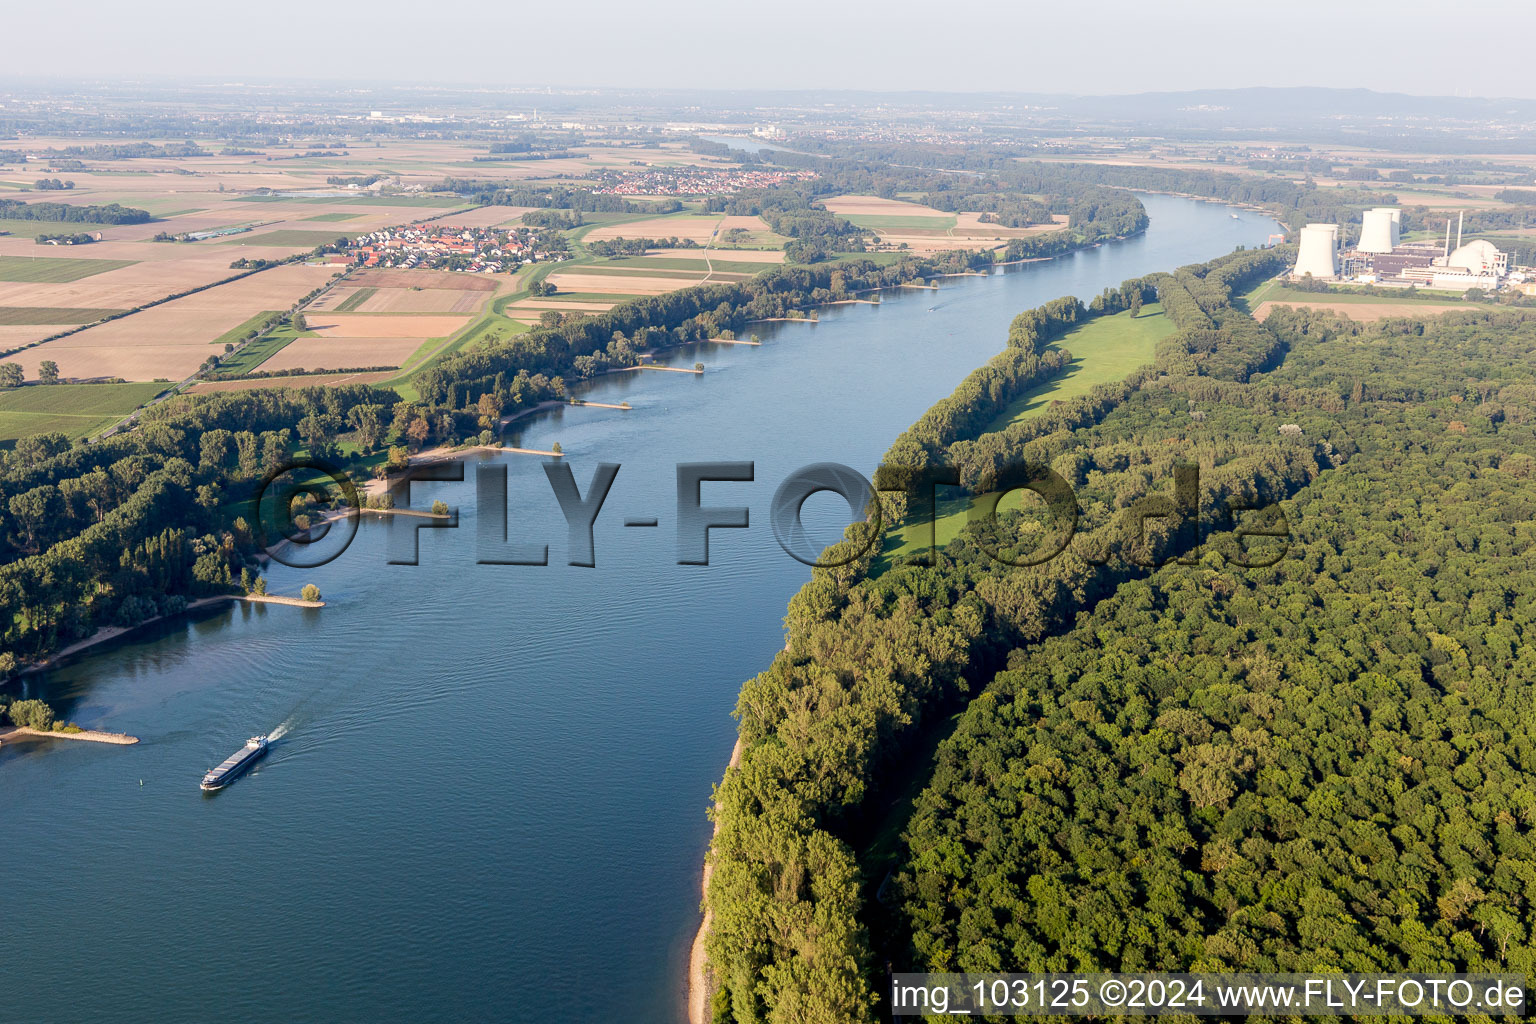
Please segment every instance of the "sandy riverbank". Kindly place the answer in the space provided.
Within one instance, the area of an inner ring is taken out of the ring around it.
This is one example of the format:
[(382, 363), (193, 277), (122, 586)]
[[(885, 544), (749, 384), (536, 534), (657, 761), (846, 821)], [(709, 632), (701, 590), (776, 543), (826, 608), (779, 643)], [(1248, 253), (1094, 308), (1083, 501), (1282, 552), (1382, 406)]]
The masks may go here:
[(188, 603), (182, 611), (154, 617), (129, 627), (103, 626), (90, 636), (67, 646), (40, 661), (19, 667), (19, 674), (33, 673), (47, 669), (74, 655), (117, 639), (136, 630), (188, 612), (229, 602), (240, 601), (248, 603), (275, 604), (313, 608), (324, 607), (325, 601), (306, 601), (300, 598), (252, 594), (248, 595), (216, 595), (197, 599)]
[(103, 743), (114, 745), (130, 745), (139, 743), (139, 738), (127, 734), (93, 730), (83, 730), (76, 732), (61, 732), (36, 730), (29, 727), (8, 726), (0, 728), (0, 745), (15, 741), (20, 738), (56, 739)]
[[(489, 445), (469, 445), (460, 447), (441, 446), (423, 451), (409, 458), (408, 463), (409, 468), (456, 460), (462, 456), (478, 451), (520, 451), (516, 449), (501, 448)], [(383, 477), (375, 477), (364, 484), (361, 490), (364, 497), (372, 497), (381, 495), (387, 492), (389, 485), (388, 479)]]
[[(711, 922), (711, 914), (706, 905), (701, 925), (691, 948), (689, 967), (687, 1007), (689, 1024), (708, 1024), (709, 1006), (713, 992), (707, 976), (707, 964), (705, 945)], [(707, 897), (713, 866), (707, 853), (702, 872), (701, 885), (701, 901)], [(742, 744), (738, 735), (729, 759), (727, 772), (738, 766), (742, 752)], [(713, 834), (718, 835), (719, 825), (717, 820)], [(715, 839), (712, 835), (711, 848)]]

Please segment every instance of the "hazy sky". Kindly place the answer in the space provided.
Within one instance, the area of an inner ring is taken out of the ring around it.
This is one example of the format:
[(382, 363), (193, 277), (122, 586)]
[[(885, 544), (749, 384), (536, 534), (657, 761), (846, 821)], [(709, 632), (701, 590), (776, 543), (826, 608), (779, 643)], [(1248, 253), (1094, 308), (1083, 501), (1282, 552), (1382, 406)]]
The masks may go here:
[(286, 77), (602, 87), (839, 88), (1108, 93), (1258, 85), (1332, 85), (1426, 94), (1536, 97), (1536, 78), (1525, 65), (1518, 40), (1536, 38), (1536, 4), (1528, 0), (1483, 0), (1477, 3), (1362, 0), (1228, 0), (1221, 2), (1166, 0), (919, 2), (912, 0), (762, 0), (756, 3), (685, 0), (455, 0), (448, 2), (272, 0), (237, 4), (204, 0), (80, 0), (74, 3), (12, 4), (5, 20), (9, 42), (0, 75), (111, 77), (177, 74), (228, 80)]

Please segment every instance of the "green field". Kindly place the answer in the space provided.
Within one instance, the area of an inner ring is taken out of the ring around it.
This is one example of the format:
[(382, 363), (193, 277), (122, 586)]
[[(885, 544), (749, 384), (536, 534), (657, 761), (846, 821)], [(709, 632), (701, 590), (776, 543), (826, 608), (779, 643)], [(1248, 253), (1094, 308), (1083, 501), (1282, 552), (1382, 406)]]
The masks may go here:
[(363, 215), (359, 213), (342, 213), (332, 212), (304, 218), (302, 219), (306, 222), (340, 222), (359, 218)]
[(0, 281), (38, 283), (66, 283), (133, 265), (137, 261), (94, 259), (0, 256)]
[(646, 296), (638, 293), (634, 294), (581, 292), (556, 292), (555, 294), (542, 297), (542, 301), (595, 302), (619, 303)]
[(423, 195), (365, 196), (298, 196), (255, 195), (239, 197), (234, 201), (260, 203), (281, 203), (323, 205), (354, 205), (400, 207), (445, 208), (471, 205), (467, 200), (454, 196)]
[(925, 229), (946, 231), (956, 227), (957, 218), (951, 215), (942, 217), (886, 215), (840, 215), (857, 226), (874, 230)]
[[(1291, 287), (1280, 281), (1271, 279), (1262, 283), (1242, 296), (1234, 297), (1232, 305), (1251, 314), (1261, 304), (1267, 301), (1299, 304), (1354, 304), (1367, 305), (1389, 303), (1405, 303), (1417, 301), (1440, 304), (1451, 302), (1464, 302), (1461, 293), (1420, 288), (1410, 295), (1405, 289), (1378, 289), (1374, 295), (1357, 290), (1310, 292)], [(1494, 308), (1497, 303), (1465, 302), (1468, 308)]]
[(265, 361), (299, 337), (317, 337), (316, 333), (311, 331), (297, 332), (289, 324), (283, 324), (252, 341), (223, 360), (218, 368), (208, 379), (218, 379), (253, 372)]
[(377, 287), (364, 287), (359, 289), (335, 307), (334, 312), (350, 312), (355, 310), (377, 292)]
[(235, 246), (258, 246), (311, 248), (335, 242), (339, 236), (336, 232), (312, 231), (284, 229), (254, 235), (241, 235), (220, 244)]
[(0, 392), (0, 444), (7, 444), (19, 438), (45, 432), (60, 431), (74, 438), (90, 436), (109, 427), (171, 385), (163, 383), (127, 383), (123, 384), (79, 384), (33, 385)]
[[(1074, 357), (1067, 371), (1022, 395), (1003, 410), (983, 432), (996, 432), (1012, 423), (1037, 415), (1056, 401), (1065, 401), (1088, 393), (1096, 385), (1122, 380), (1134, 369), (1152, 362), (1157, 343), (1177, 330), (1158, 304), (1148, 304), (1134, 320), (1128, 312), (1095, 318), (1067, 333), (1048, 348), (1069, 350)], [(909, 523), (888, 531), (882, 553), (886, 558), (915, 553), (928, 543), (928, 526), (921, 523)], [(942, 547), (960, 533), (968, 518), (970, 503), (961, 499), (940, 502), (935, 530), (936, 543)], [(1019, 510), (1025, 498), (1021, 491), (1006, 496), (999, 504), (998, 511)]]
[[(42, 234), (74, 234), (79, 233), (92, 234), (116, 226), (89, 222), (65, 222), (13, 219), (0, 219), (0, 232), (7, 232), (13, 236), (31, 239)], [(148, 225), (135, 225), (142, 228)]]
[(1056, 401), (1065, 401), (1086, 394), (1098, 385), (1121, 380), (1138, 367), (1152, 362), (1157, 343), (1178, 329), (1164, 314), (1160, 303), (1143, 306), (1140, 316), (1132, 319), (1128, 311), (1091, 320), (1069, 332), (1048, 348), (1070, 350), (1073, 359), (1066, 372), (1015, 400), (988, 426), (986, 432), (999, 431), (1012, 423), (1035, 415)]
[(212, 344), (218, 345), (229, 344), (236, 344), (250, 331), (257, 328), (269, 318), (277, 315), (277, 311), (265, 311), (257, 314), (241, 324), (225, 332), (213, 340)]
[(778, 265), (768, 263), (723, 259), (710, 256), (706, 265), (706, 258), (702, 255), (698, 257), (627, 257), (601, 261), (590, 267), (594, 271), (613, 269), (618, 270), (653, 271), (658, 270), (693, 271), (703, 271), (712, 267), (714, 271), (725, 272), (757, 274)]
[(681, 260), (672, 262), (680, 264), (675, 268), (655, 268), (631, 266), (616, 266), (605, 263), (596, 263), (582, 267), (580, 271), (581, 276), (598, 275), (621, 279), (626, 277), (647, 276), (661, 276), (694, 279), (703, 279), (707, 273), (702, 266), (696, 267), (689, 265), (701, 261)]
[(127, 311), (118, 309), (47, 307), (12, 307), (0, 306), (0, 326), (25, 325), (71, 325), (88, 323)]

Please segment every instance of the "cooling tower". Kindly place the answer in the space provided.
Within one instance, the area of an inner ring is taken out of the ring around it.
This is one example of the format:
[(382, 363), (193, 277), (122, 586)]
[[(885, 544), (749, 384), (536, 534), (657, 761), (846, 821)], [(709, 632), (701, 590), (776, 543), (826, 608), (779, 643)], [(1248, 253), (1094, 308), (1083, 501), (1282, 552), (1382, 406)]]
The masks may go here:
[(1296, 278), (1310, 274), (1314, 279), (1334, 279), (1337, 275), (1336, 242), (1338, 231), (1338, 224), (1308, 224), (1300, 232), (1298, 257), (1294, 272)]
[(1399, 232), (1400, 212), (1392, 208), (1376, 208), (1364, 212), (1362, 218), (1362, 229), (1359, 243), (1357, 247), (1359, 251), (1377, 254), (1390, 254), (1400, 239)]

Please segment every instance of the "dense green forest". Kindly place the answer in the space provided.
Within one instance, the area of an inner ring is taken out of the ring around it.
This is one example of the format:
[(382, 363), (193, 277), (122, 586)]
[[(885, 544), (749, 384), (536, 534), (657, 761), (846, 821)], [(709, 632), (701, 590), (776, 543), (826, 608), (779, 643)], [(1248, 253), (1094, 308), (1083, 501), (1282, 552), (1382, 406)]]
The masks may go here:
[(36, 658), (108, 625), (134, 625), (156, 615), (180, 610), (198, 596), (227, 592), (259, 548), (258, 525), (248, 504), (264, 474), (285, 465), (301, 444), (317, 455), (333, 455), (331, 438), (350, 427), (366, 442), (381, 443), (390, 425), (412, 415), (396, 394), (356, 384), (329, 388), (258, 390), (175, 399), (144, 411), (140, 427), (91, 444), (73, 446), (63, 434), (43, 434), (21, 439), (0, 460), (0, 647), (17, 658)]
[[(1060, 541), (1052, 517), (1017, 513), (976, 520), (936, 558), (860, 559), (816, 574), (789, 606), (787, 649), (741, 692), (741, 755), (717, 790), (709, 946), (717, 1021), (870, 1020), (878, 1014), (877, 962), (915, 969), (1430, 969), (1511, 967), (1536, 921), (1524, 891), (1536, 874), (1529, 831), (1536, 815), (1529, 670), (1508, 671), (1532, 650), (1520, 631), (1530, 606), (1512, 572), (1528, 557), (1536, 495), (1530, 447), (1534, 323), (1515, 314), (1468, 313), (1436, 326), (1393, 321), (1368, 330), (1320, 317), (1282, 314), (1263, 327), (1229, 305), (1232, 292), (1273, 271), (1286, 253), (1259, 251), (1131, 283), (1095, 302), (1108, 312), (1150, 285), (1181, 330), (1161, 344), (1152, 368), (999, 433), (959, 439), (992, 398), (973, 378), (896, 443), (887, 464), (951, 463), (974, 491), (997, 485), (1011, 463), (1050, 467), (1075, 491), (1076, 533), (1055, 559), (1028, 564)], [(966, 708), (908, 822), (893, 783), (958, 708)], [(1233, 532), (1277, 502), (1292, 530), (1291, 543)], [(1048, 339), (1053, 321), (1086, 315), (1074, 299), (1035, 313), (1030, 328)], [(1197, 467), (1198, 515), (1172, 499), (1183, 467)], [(877, 837), (905, 826), (908, 846), (892, 852)], [(850, 528), (845, 555), (862, 548), (862, 525)], [(1450, 492), (1457, 507), (1428, 509)]]
[(119, 224), (138, 224), (148, 222), (154, 218), (146, 211), (123, 206), (116, 203), (101, 205), (81, 205), (47, 202), (28, 203), (18, 200), (0, 199), (0, 219), (80, 223)]
[(1239, 571), (1211, 556), (1125, 584), (1062, 635), (1008, 652), (1007, 666), (970, 705), (946, 743), (909, 825), (898, 886), (914, 970), (1532, 971), (1536, 910), (1536, 609), (1530, 556), (1536, 536), (1536, 320), (1476, 314), (1363, 328), (1306, 313), (1278, 315), (1270, 324), (1291, 350), (1282, 368), (1244, 383), (1200, 389), (1201, 426), (1110, 416), (1103, 427), (1143, 445), (1178, 439), (1196, 452), (1292, 419), (1309, 445), (1351, 454), (1288, 501), (1292, 551), (1271, 568)]

